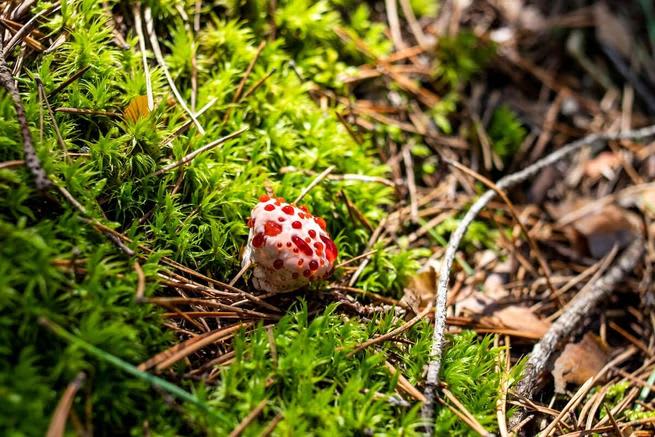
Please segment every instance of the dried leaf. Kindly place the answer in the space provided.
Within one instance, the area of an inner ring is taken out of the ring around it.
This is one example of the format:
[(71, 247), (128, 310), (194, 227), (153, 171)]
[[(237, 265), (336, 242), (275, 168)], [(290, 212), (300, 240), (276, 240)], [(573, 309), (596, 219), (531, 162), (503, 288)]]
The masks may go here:
[(415, 313), (419, 313), (430, 303), (434, 301), (436, 290), (436, 281), (437, 275), (435, 269), (431, 266), (427, 266), (426, 268), (419, 272), (409, 279), (407, 287), (404, 290), (404, 296), (400, 301), (410, 306)]
[[(499, 310), (493, 313), (493, 319), (499, 321), (502, 326), (511, 329), (522, 332), (525, 337), (537, 339), (541, 338), (550, 327), (550, 322), (540, 318), (529, 308), (524, 306), (512, 305)], [(487, 322), (487, 317), (482, 320)]]
[(500, 329), (508, 329), (520, 332), (522, 337), (534, 339), (540, 339), (550, 327), (550, 322), (539, 317), (528, 307), (512, 304), (503, 304), (502, 300), (510, 296), (502, 285), (496, 284), (494, 280), (489, 283), (485, 282), (485, 293), (474, 292), (464, 299), (457, 303), (458, 315), (474, 316), (477, 321), (487, 326)]
[[(639, 220), (634, 214), (619, 206), (610, 204), (602, 207), (600, 210), (586, 214), (564, 227), (564, 231), (578, 252), (588, 252), (592, 257), (599, 259), (606, 255), (616, 243), (621, 249), (634, 240), (635, 231), (638, 227)], [(590, 201), (586, 199), (577, 199), (573, 201), (564, 202), (556, 206), (547, 206), (548, 211), (554, 218), (559, 219), (586, 206)]]
[(147, 96), (140, 95), (134, 98), (129, 104), (126, 108), (124, 112), (124, 118), (129, 121), (133, 123), (143, 118), (147, 117), (150, 112), (148, 105), (148, 101)]
[(590, 332), (587, 332), (579, 343), (569, 343), (555, 362), (552, 372), (554, 379), (556, 393), (565, 393), (566, 383), (582, 384), (590, 378), (596, 375), (609, 360), (609, 355), (607, 350), (600, 342), (598, 338)]
[(612, 179), (614, 176), (614, 170), (620, 166), (622, 162), (620, 154), (614, 152), (604, 151), (594, 158), (587, 161), (584, 165), (584, 174), (592, 179), (596, 179), (602, 176), (608, 179)]

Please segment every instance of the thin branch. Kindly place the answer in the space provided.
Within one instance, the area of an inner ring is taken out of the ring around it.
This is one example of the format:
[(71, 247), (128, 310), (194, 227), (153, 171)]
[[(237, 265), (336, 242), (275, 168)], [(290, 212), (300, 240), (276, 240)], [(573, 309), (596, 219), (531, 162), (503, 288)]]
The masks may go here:
[(249, 128), (247, 126), (226, 136), (213, 141), (206, 145), (188, 154), (178, 161), (163, 167), (159, 170), (154, 173), (153, 176), (157, 176), (176, 168), (181, 166), (191, 161), (197, 156), (202, 153), (218, 146), (238, 136), (244, 132)]
[[(541, 385), (541, 378), (550, 366), (556, 352), (561, 349), (588, 315), (593, 313), (600, 304), (604, 301), (623, 278), (632, 271), (641, 258), (645, 245), (642, 238), (637, 238), (623, 253), (616, 263), (610, 270), (583, 293), (578, 295), (567, 306), (560, 317), (551, 326), (539, 343), (535, 345), (528, 361), (525, 366), (522, 378), (516, 386), (516, 395), (529, 399)], [(512, 419), (510, 425), (521, 421), (523, 415), (519, 412)]]
[(54, 112), (66, 113), (70, 114), (91, 115), (96, 115), (101, 116), (112, 117), (117, 118), (122, 116), (118, 113), (109, 111), (96, 110), (83, 108), (61, 107), (57, 107), (59, 108), (55, 108)]
[(144, 298), (144, 294), (146, 282), (145, 274), (139, 262), (135, 260), (133, 264), (133, 267), (137, 275), (137, 285), (135, 293), (135, 298), (136, 302), (142, 302)]
[(242, 100), (243, 100), (247, 98), (251, 95), (267, 80), (276, 72), (276, 68), (272, 68), (266, 75), (261, 78), (246, 91), (241, 99)]
[(13, 48), (20, 42), (22, 38), (30, 32), (36, 25), (37, 20), (42, 16), (53, 13), (59, 10), (61, 6), (59, 5), (55, 5), (49, 9), (43, 10), (36, 14), (28, 21), (18, 30), (4, 48), (0, 50), (0, 59), (10, 53)]
[(87, 65), (76, 72), (58, 86), (54, 90), (48, 94), (48, 97), (52, 98), (67, 87), (72, 83), (78, 79), (92, 67)]
[(240, 100), (245, 84), (251, 73), (260, 55), (266, 44), (266, 42), (264, 39), (259, 45), (256, 51), (255, 55), (249, 64), (242, 78), (232, 99), (232, 103), (235, 103)]
[(151, 8), (146, 6), (144, 9), (144, 19), (146, 26), (146, 32), (149, 38), (153, 52), (158, 63), (162, 69), (172, 91), (181, 107), (189, 116), (201, 134), (204, 135), (205, 131), (204, 129), (186, 103), (186, 102), (178, 90), (167, 66), (159, 45), (158, 38), (155, 32)]
[(490, 180), (474, 171), (457, 162), (447, 159), (443, 159), (446, 163), (473, 177), (494, 191), (501, 197), (508, 207), (511, 214), (525, 236), (534, 254), (542, 269), (546, 283), (552, 294), (562, 307), (563, 303), (559, 295), (550, 278), (550, 270), (536, 243), (521, 220), (513, 204), (510, 200), (506, 193)]
[[(478, 214), (496, 195), (495, 190), (488, 190), (473, 204), (462, 219), (458, 227), (451, 235), (446, 251), (442, 260), (436, 297), (435, 314), (435, 323), (425, 388), (424, 392), (428, 400), (422, 410), (422, 415), (426, 422), (426, 430), (428, 435), (432, 435), (434, 431), (432, 421), (434, 410), (434, 402), (439, 380), (439, 375), (446, 323), (446, 306), (451, 267), (460, 243), (468, 228)], [(581, 139), (568, 144), (540, 160), (522, 170), (504, 177), (497, 182), (497, 187), (504, 190), (513, 186), (533, 176), (546, 167), (577, 151), (584, 146), (606, 141), (625, 139), (639, 139), (655, 135), (655, 125), (640, 129), (614, 133), (591, 134)]]
[[(347, 356), (351, 357), (358, 352), (367, 348), (370, 346), (389, 340), (407, 331), (426, 316), (432, 309), (431, 302), (427, 307), (413, 318), (399, 327), (392, 330), (386, 333), (370, 339), (359, 345), (349, 352)], [(336, 350), (342, 349), (341, 347)]]
[(244, 264), (240, 270), (235, 276), (229, 283), (230, 286), (233, 286), (249, 269), (253, 266), (252, 261), (249, 260), (246, 264)]
[(410, 29), (416, 40), (419, 46), (423, 49), (429, 49), (431, 44), (424, 33), (413, 11), (411, 4), (409, 0), (400, 0), (400, 5), (404, 15), (409, 25)]
[(139, 49), (141, 53), (146, 85), (146, 91), (148, 103), (148, 107), (151, 112), (154, 108), (154, 99), (152, 87), (150, 70), (148, 65), (145, 40), (142, 24), (141, 11), (140, 13), (141, 6), (141, 2), (135, 2), (133, 9), (135, 28), (138, 37), (139, 45)]
[(317, 176), (300, 194), (294, 201), (293, 203), (296, 204), (302, 200), (308, 193), (326, 177), (327, 177), (329, 173), (333, 171), (335, 167), (334, 166), (330, 166)]
[(408, 47), (402, 38), (402, 35), (396, 0), (385, 0), (385, 5), (387, 18), (389, 25), (392, 40), (397, 50), (402, 50)]
[(264, 409), (268, 403), (268, 399), (264, 399), (245, 417), (229, 435), (229, 437), (237, 437), (241, 435), (244, 431), (255, 419)]
[(411, 153), (411, 147), (407, 146), (402, 149), (402, 156), (406, 170), (407, 187), (408, 187), (410, 202), (410, 215), (412, 223), (418, 223), (419, 219), (417, 197), (417, 190), (414, 169), (414, 165)]
[(41, 95), (46, 108), (51, 119), (56, 138), (59, 145), (62, 148), (65, 158), (68, 159), (68, 150), (56, 120), (54, 112), (51, 106), (47, 97), (43, 83), (39, 77), (36, 77), (35, 80), (38, 88)]
[(4, 57), (4, 53), (0, 48), (0, 86), (6, 89), (12, 100), (15, 109), (23, 140), (23, 147), (25, 159), (27, 167), (34, 177), (37, 189), (41, 190), (45, 190), (52, 184), (41, 164), (40, 160), (35, 149), (32, 136), (30, 131), (21, 97), (14, 81), (14, 79)]
[(11, 161), (0, 162), (0, 169), (9, 169), (22, 166), (26, 164), (24, 160), (9, 160)]
[(79, 389), (84, 383), (86, 376), (82, 371), (75, 378), (67, 387), (60, 399), (51, 418), (46, 437), (63, 437), (65, 432), (66, 422), (76, 394)]

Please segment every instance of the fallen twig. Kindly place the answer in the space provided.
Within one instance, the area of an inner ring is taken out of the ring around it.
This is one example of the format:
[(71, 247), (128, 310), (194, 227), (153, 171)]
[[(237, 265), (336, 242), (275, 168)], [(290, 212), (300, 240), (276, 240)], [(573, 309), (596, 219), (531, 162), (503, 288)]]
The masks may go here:
[(182, 108), (188, 115), (196, 126), (200, 134), (204, 135), (205, 131), (201, 124), (198, 121), (194, 113), (191, 111), (186, 102), (180, 93), (167, 66), (159, 44), (158, 38), (155, 32), (151, 8), (146, 6), (144, 10), (144, 14), (143, 18), (146, 26), (146, 32), (148, 35), (154, 55), (164, 74), (175, 97)]
[(236, 437), (240, 436), (243, 432), (264, 409), (268, 403), (268, 399), (264, 399), (245, 417), (229, 435), (229, 437)]
[[(616, 284), (622, 280), (635, 266), (639, 260), (644, 250), (644, 239), (638, 238), (626, 249), (613, 267), (584, 293), (576, 296), (564, 310), (562, 314), (546, 333), (540, 342), (536, 344), (525, 367), (522, 378), (518, 383), (515, 391), (517, 395), (529, 399), (541, 385), (540, 380), (551, 364), (554, 357), (554, 353), (560, 349), (589, 314), (593, 313), (596, 308), (611, 292)], [(510, 426), (522, 420), (523, 414), (519, 412), (510, 420)]]
[[(435, 312), (435, 323), (430, 357), (424, 393), (428, 401), (423, 405), (422, 416), (426, 423), (426, 431), (430, 436), (433, 432), (432, 420), (435, 402), (435, 395), (438, 388), (442, 352), (446, 321), (446, 307), (448, 287), (451, 267), (460, 243), (468, 228), (478, 214), (496, 195), (495, 190), (487, 190), (469, 209), (457, 228), (451, 235), (446, 251), (442, 260), (436, 297)], [(591, 134), (581, 139), (568, 144), (522, 170), (504, 177), (499, 180), (496, 185), (500, 189), (507, 189), (523, 181), (536, 174), (544, 168), (558, 161), (586, 145), (591, 145), (599, 142), (626, 139), (638, 139), (655, 135), (655, 125), (643, 128), (616, 133)]]
[(299, 202), (317, 185), (336, 167), (330, 166), (321, 173), (307, 186), (303, 190), (294, 201), (293, 203), (296, 204)]
[(60, 399), (51, 418), (46, 437), (60, 437), (64, 436), (67, 419), (76, 394), (79, 389), (83, 384), (86, 377), (86, 375), (81, 371), (67, 387)]
[(235, 138), (247, 130), (248, 126), (244, 127), (244, 128), (213, 141), (206, 145), (188, 154), (178, 161), (163, 167), (154, 173), (153, 172), (153, 176), (157, 176), (181, 166), (191, 161), (197, 156), (202, 153), (218, 146), (229, 140)]
[(6, 89), (13, 102), (21, 132), (23, 139), (23, 145), (25, 160), (27, 167), (34, 177), (36, 186), (40, 190), (45, 190), (52, 184), (43, 168), (35, 150), (32, 136), (30, 131), (21, 97), (17, 88), (10, 70), (6, 62), (2, 48), (0, 46), (0, 86)]
[[(431, 303), (427, 307), (413, 318), (399, 327), (388, 332), (370, 339), (357, 346), (348, 353), (349, 358), (350, 357), (372, 345), (380, 343), (391, 339), (407, 331), (426, 316), (431, 310)], [(343, 350), (343, 348), (339, 348), (336, 350)]]

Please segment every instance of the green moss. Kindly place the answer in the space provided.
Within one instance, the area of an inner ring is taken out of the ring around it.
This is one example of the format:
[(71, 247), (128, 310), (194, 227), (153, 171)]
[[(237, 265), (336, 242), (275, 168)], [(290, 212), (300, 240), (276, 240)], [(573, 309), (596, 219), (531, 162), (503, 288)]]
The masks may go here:
[(494, 152), (503, 159), (511, 158), (518, 151), (527, 134), (527, 130), (523, 126), (517, 115), (511, 109), (505, 105), (501, 105), (495, 110), (491, 119), (488, 131), (489, 136), (492, 143), (492, 148)]
[[(334, 114), (343, 107), (320, 108), (308, 92), (316, 82), (341, 92), (338, 76), (369, 60), (350, 43), (341, 41), (334, 32), (336, 25), (364, 40), (377, 57), (390, 53), (383, 24), (373, 22), (371, 8), (345, 1), (280, 1), (272, 22), (267, 15), (269, 1), (221, 2), (215, 9), (203, 8), (203, 26), (197, 35), (180, 17), (180, 8), (192, 16), (194, 3), (174, 0), (148, 1), (167, 65), (185, 101), (191, 102), (192, 54), (197, 55), (197, 109), (214, 102), (199, 119), (207, 134), (200, 135), (194, 125), (170, 142), (166, 140), (188, 119), (180, 104), (169, 105), (169, 85), (150, 52), (148, 56), (156, 106), (149, 115), (134, 122), (100, 115), (54, 114), (68, 153), (59, 145), (48, 113), (43, 132), (38, 128), (41, 110), (34, 78), (41, 78), (48, 94), (81, 68), (90, 69), (50, 100), (50, 105), (121, 113), (134, 98), (145, 94), (147, 83), (134, 30), (130, 28), (126, 39), (133, 48), (125, 51), (112, 42), (111, 24), (99, 1), (61, 1), (61, 12), (49, 16), (39, 28), (55, 37), (66, 32), (66, 42), (50, 52), (26, 57), (19, 84), (39, 156), (52, 179), (69, 190), (93, 218), (128, 235), (133, 251), (142, 243), (154, 250), (141, 264), (146, 274), (146, 297), (165, 292), (156, 281), (162, 255), (224, 281), (239, 270), (239, 252), (248, 235), (245, 220), (257, 198), (269, 186), (279, 195), (294, 198), (319, 173), (332, 164), (336, 175), (352, 173), (388, 177), (389, 169), (378, 161), (375, 144), (393, 131), (365, 132), (362, 145), (353, 140)], [(73, 412), (99, 435), (143, 434), (144, 424), (157, 435), (226, 434), (262, 399), (270, 399), (267, 408), (247, 432), (253, 435), (278, 413), (283, 415), (277, 434), (338, 433), (416, 434), (419, 425), (418, 406), (398, 407), (383, 397), (395, 393), (396, 381), (385, 368), (384, 359), (392, 359), (414, 384), (420, 384), (430, 345), (430, 326), (421, 323), (408, 334), (413, 345), (387, 344), (349, 357), (335, 348), (352, 346), (394, 327), (391, 313), (367, 322), (337, 314), (333, 305), (313, 319), (301, 304), (273, 328), (278, 358), (273, 361), (264, 328), (239, 336), (234, 345), (238, 359), (222, 372), (217, 384), (204, 386), (173, 373), (165, 376), (207, 401), (220, 418), (214, 421), (190, 405), (173, 406), (153, 387), (58, 339), (36, 322), (45, 315), (90, 344), (135, 365), (178, 341), (163, 325), (159, 309), (134, 301), (137, 278), (132, 262), (113, 243), (93, 229), (70, 203), (37, 193), (26, 168), (0, 169), (0, 434), (42, 435), (65, 386), (82, 370), (88, 379), (74, 400)], [(395, 202), (392, 189), (381, 184), (325, 179), (304, 200), (317, 215), (324, 216), (345, 260), (363, 252), (370, 234), (352, 219), (337, 194), (342, 190), (372, 224), (378, 224)], [(405, 279), (415, 271), (427, 251), (390, 246), (376, 253), (357, 286), (399, 297)], [(22, 159), (20, 136), (10, 100), (4, 91), (0, 95), (0, 162)], [(243, 135), (197, 157), (187, 165), (155, 177), (154, 172), (206, 144), (248, 126)], [(452, 94), (461, 83), (450, 83), (455, 69), (462, 68), (469, 77), (479, 64), (458, 64), (445, 44), (443, 87)], [(237, 88), (260, 43), (274, 31), (276, 36), (268, 41), (245, 84), (245, 91), (273, 72), (254, 92), (235, 102)], [(472, 371), (495, 357), (488, 340), (477, 344), (469, 334), (461, 340), (474, 346), (480, 358), (466, 369)], [(470, 387), (471, 381), (453, 380), (459, 359), (451, 358), (444, 369), (446, 382)], [(461, 400), (483, 417), (493, 405), (467, 398)], [(455, 106), (455, 96), (435, 110), (444, 124)], [(110, 2), (117, 12), (131, 14), (132, 2)], [(445, 417), (439, 429), (458, 429), (462, 426)], [(49, 9), (51, 2), (39, 1), (34, 11)]]

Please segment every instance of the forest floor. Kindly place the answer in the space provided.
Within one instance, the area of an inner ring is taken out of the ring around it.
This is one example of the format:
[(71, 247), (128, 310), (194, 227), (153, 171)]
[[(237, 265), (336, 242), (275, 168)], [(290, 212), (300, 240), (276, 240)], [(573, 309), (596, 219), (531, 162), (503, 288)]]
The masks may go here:
[[(94, 1), (9, 1), (0, 3), (0, 429), (2, 435), (476, 435), (652, 435), (655, 427), (655, 318), (654, 308), (655, 216), (655, 9), (650, 1), (407, 0), (361, 2), (350, 0), (204, 1), (200, 0)], [(294, 200), (325, 221), (339, 252), (332, 276), (287, 294), (256, 290), (252, 270), (240, 271), (252, 211), (262, 195)]]

